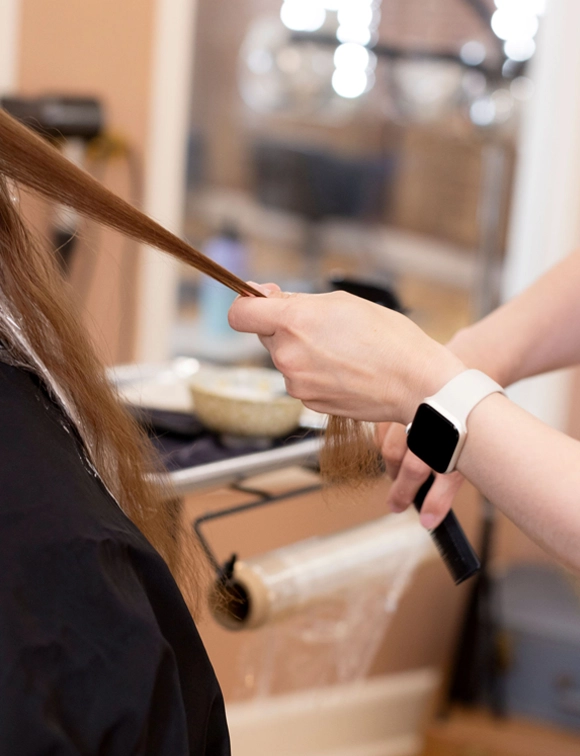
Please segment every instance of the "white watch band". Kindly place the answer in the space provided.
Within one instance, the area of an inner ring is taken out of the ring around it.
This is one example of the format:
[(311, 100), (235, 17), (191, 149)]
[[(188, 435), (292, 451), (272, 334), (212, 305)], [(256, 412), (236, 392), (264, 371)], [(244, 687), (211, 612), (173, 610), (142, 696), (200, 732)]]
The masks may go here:
[(439, 411), (443, 410), (443, 414), (458, 421), (462, 424), (465, 431), (467, 419), (471, 411), (485, 398), (491, 394), (498, 393), (506, 394), (503, 387), (484, 373), (474, 369), (464, 371), (456, 376), (447, 383), (434, 395), (425, 399), (425, 403), (429, 404)]
[(470, 413), (484, 398), (494, 393), (505, 393), (501, 386), (479, 370), (466, 370), (447, 382), (436, 394), (423, 400), (419, 406), (412, 422), (407, 428), (409, 449), (438, 473), (451, 473), (457, 464), (467, 436), (467, 420)]

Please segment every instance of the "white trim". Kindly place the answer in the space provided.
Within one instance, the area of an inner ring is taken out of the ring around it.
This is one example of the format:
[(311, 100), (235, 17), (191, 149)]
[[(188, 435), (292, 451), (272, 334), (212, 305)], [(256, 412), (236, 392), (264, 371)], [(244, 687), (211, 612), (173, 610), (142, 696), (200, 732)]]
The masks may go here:
[[(580, 244), (580, 99), (575, 95), (580, 89), (580, 46), (577, 39), (577, 31), (580, 26), (580, 3), (576, 0), (550, 0), (542, 26), (537, 55), (534, 59), (532, 73), (536, 91), (524, 116), (504, 284), (504, 298), (510, 298), (531, 284), (536, 278)], [(570, 387), (569, 372), (560, 372), (523, 382), (508, 392), (512, 398), (545, 422), (564, 430), (567, 424), (570, 402)]]
[[(157, 0), (155, 17), (148, 145), (146, 153), (146, 163), (144, 209), (146, 213), (174, 232), (181, 233), (185, 196), (185, 179), (186, 147), (196, 0)], [(138, 287), (137, 333), (135, 356), (137, 361), (154, 362), (169, 359), (170, 332), (175, 316), (178, 265), (173, 259), (150, 248), (143, 248)]]
[(20, 32), (21, 0), (0, 0), (0, 96), (11, 93), (16, 89), (18, 78), (18, 65)]

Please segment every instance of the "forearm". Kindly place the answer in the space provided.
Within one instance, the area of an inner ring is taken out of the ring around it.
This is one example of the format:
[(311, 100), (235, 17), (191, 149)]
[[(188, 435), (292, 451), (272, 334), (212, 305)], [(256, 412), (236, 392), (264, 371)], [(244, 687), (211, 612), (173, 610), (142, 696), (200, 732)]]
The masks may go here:
[(498, 309), (482, 320), (456, 334), (448, 346), (467, 365), (484, 371), (506, 386), (521, 379), (580, 362), (580, 251), (574, 253), (552, 269), (520, 295)]
[(535, 541), (573, 569), (580, 570), (580, 508), (578, 504), (580, 493), (580, 443), (548, 427), (504, 397), (498, 394), (487, 398), (471, 412), (468, 423), (468, 436), (457, 467), (484, 495)]

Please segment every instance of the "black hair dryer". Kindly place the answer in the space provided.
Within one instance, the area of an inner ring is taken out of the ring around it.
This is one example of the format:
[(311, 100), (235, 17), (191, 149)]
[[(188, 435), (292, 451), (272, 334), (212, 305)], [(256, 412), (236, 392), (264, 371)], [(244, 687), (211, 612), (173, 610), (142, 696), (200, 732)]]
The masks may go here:
[[(0, 106), (11, 115), (47, 139), (58, 143), (64, 155), (78, 166), (83, 167), (87, 143), (104, 131), (104, 115), (102, 105), (98, 99), (89, 97), (47, 95), (34, 98), (14, 97), (0, 98)], [(58, 206), (55, 213), (54, 227), (52, 232), (54, 247), (58, 252), (62, 268), (65, 273), (70, 269), (75, 245), (75, 236), (78, 224), (78, 214), (69, 208)]]

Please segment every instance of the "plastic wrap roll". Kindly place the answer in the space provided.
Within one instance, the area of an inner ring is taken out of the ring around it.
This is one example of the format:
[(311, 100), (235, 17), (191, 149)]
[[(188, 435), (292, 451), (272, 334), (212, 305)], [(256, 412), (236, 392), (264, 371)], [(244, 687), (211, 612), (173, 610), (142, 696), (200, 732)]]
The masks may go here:
[(355, 584), (381, 580), (384, 584), (391, 578), (395, 579), (400, 570), (415, 556), (417, 562), (435, 553), (428, 534), (419, 524), (415, 515), (410, 512), (404, 515), (392, 515), (328, 536), (311, 538), (248, 560), (236, 562), (232, 579), (225, 590), (216, 584), (211, 602), (212, 612), (219, 623), (230, 629), (256, 628), (299, 611), (313, 604), (338, 595)]

